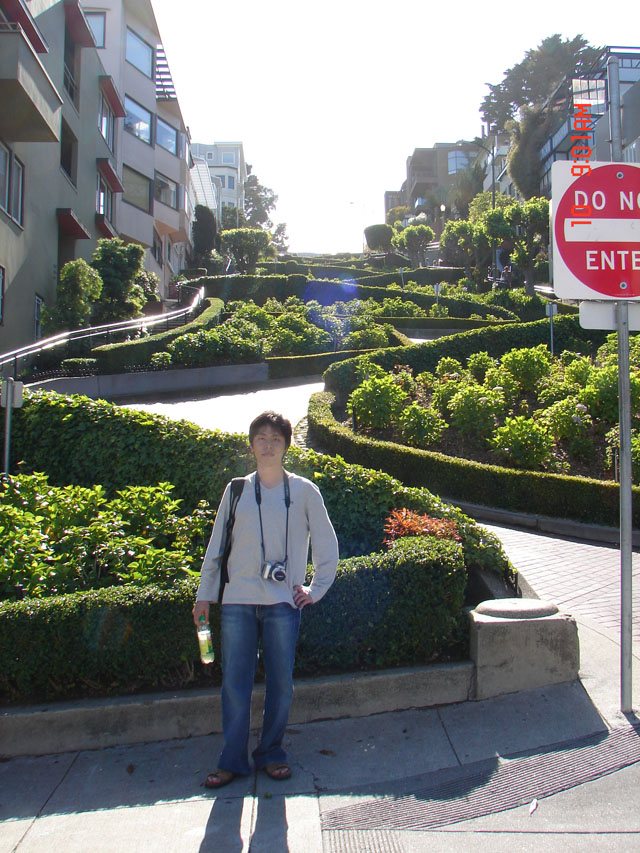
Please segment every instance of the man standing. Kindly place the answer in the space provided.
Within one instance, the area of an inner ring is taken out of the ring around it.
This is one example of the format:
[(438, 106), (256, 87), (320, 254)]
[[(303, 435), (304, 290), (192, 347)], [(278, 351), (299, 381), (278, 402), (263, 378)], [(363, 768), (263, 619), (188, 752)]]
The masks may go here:
[[(221, 615), (223, 748), (216, 771), (208, 775), (204, 786), (215, 789), (230, 783), (236, 775), (248, 775), (251, 771), (248, 754), (251, 696), (257, 660), (258, 644), (261, 640), (266, 685), (263, 723), (260, 741), (252, 755), (256, 769), (263, 769), (271, 779), (282, 780), (292, 776), (282, 744), (293, 694), (293, 664), (302, 608), (321, 599), (334, 581), (338, 559), (338, 542), (318, 488), (307, 479), (285, 471), (282, 460), (291, 442), (291, 423), (275, 412), (264, 412), (250, 424), (249, 439), (257, 470), (244, 479), (244, 486), (237, 504), (228, 561), (228, 582), (224, 587)], [(217, 601), (220, 587), (220, 566), (231, 503), (231, 487), (229, 483), (221, 501), (203, 563), (193, 618), (197, 626), (203, 614), (208, 623), (210, 602)], [(310, 586), (304, 586), (310, 540), (312, 549), (313, 577)]]

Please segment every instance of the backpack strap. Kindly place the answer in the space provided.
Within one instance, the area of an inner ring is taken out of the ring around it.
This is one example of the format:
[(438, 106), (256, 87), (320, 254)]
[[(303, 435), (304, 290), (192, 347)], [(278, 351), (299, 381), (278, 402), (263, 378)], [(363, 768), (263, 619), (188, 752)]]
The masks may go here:
[(218, 603), (221, 604), (225, 585), (229, 582), (228, 569), (228, 560), (231, 549), (231, 536), (235, 520), (235, 514), (238, 503), (243, 491), (245, 483), (244, 478), (234, 478), (231, 482), (231, 491), (229, 515), (225, 529), (225, 543), (220, 565), (220, 583)]

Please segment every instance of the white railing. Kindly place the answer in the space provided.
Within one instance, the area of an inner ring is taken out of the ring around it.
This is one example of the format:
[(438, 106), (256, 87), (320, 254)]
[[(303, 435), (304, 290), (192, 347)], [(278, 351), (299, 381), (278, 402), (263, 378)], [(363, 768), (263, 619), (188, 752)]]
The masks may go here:
[(196, 295), (188, 307), (157, 315), (145, 316), (110, 324), (85, 328), (64, 332), (35, 342), (27, 346), (0, 355), (0, 373), (6, 374), (5, 367), (13, 362), (13, 379), (17, 378), (19, 361), (73, 341), (77, 341), (89, 338), (106, 338), (108, 342), (112, 335), (130, 331), (136, 331), (141, 333), (147, 329), (164, 324), (168, 327), (171, 320), (182, 317), (187, 318), (204, 300), (205, 289), (202, 287), (197, 289)]

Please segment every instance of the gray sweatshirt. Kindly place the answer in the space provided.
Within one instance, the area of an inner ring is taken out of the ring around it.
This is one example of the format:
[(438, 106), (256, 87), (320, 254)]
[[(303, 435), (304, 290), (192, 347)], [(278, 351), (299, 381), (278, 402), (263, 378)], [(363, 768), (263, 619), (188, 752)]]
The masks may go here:
[[(290, 495), (287, 574), (286, 580), (279, 582), (261, 577), (262, 555), (259, 514), (255, 494), (255, 472), (245, 478), (245, 485), (236, 509), (228, 567), (229, 581), (224, 590), (223, 604), (246, 604), (267, 605), (285, 602), (293, 605), (293, 586), (304, 584), (310, 543), (312, 548), (313, 578), (309, 591), (314, 603), (320, 600), (334, 581), (338, 560), (337, 538), (318, 488), (309, 480), (288, 472)], [(286, 508), (282, 483), (270, 489), (261, 484), (261, 507), (266, 561), (272, 562), (285, 560), (285, 546)], [(201, 579), (197, 595), (198, 601), (217, 601), (220, 581), (220, 561), (224, 547), (225, 529), (230, 507), (230, 483), (223, 495), (201, 569)]]

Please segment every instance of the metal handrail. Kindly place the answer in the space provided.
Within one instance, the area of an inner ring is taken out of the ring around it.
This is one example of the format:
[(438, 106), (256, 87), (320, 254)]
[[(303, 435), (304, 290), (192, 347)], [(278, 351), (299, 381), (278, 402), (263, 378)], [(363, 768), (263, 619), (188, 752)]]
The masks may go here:
[(9, 363), (14, 362), (14, 379), (17, 378), (17, 368), (19, 359), (25, 358), (70, 342), (104, 335), (108, 337), (111, 333), (132, 330), (141, 331), (146, 328), (151, 327), (164, 323), (181, 316), (186, 316), (195, 310), (202, 302), (204, 298), (205, 288), (201, 286), (189, 307), (158, 315), (153, 315), (97, 326), (63, 332), (21, 348), (0, 355), (0, 369)]

